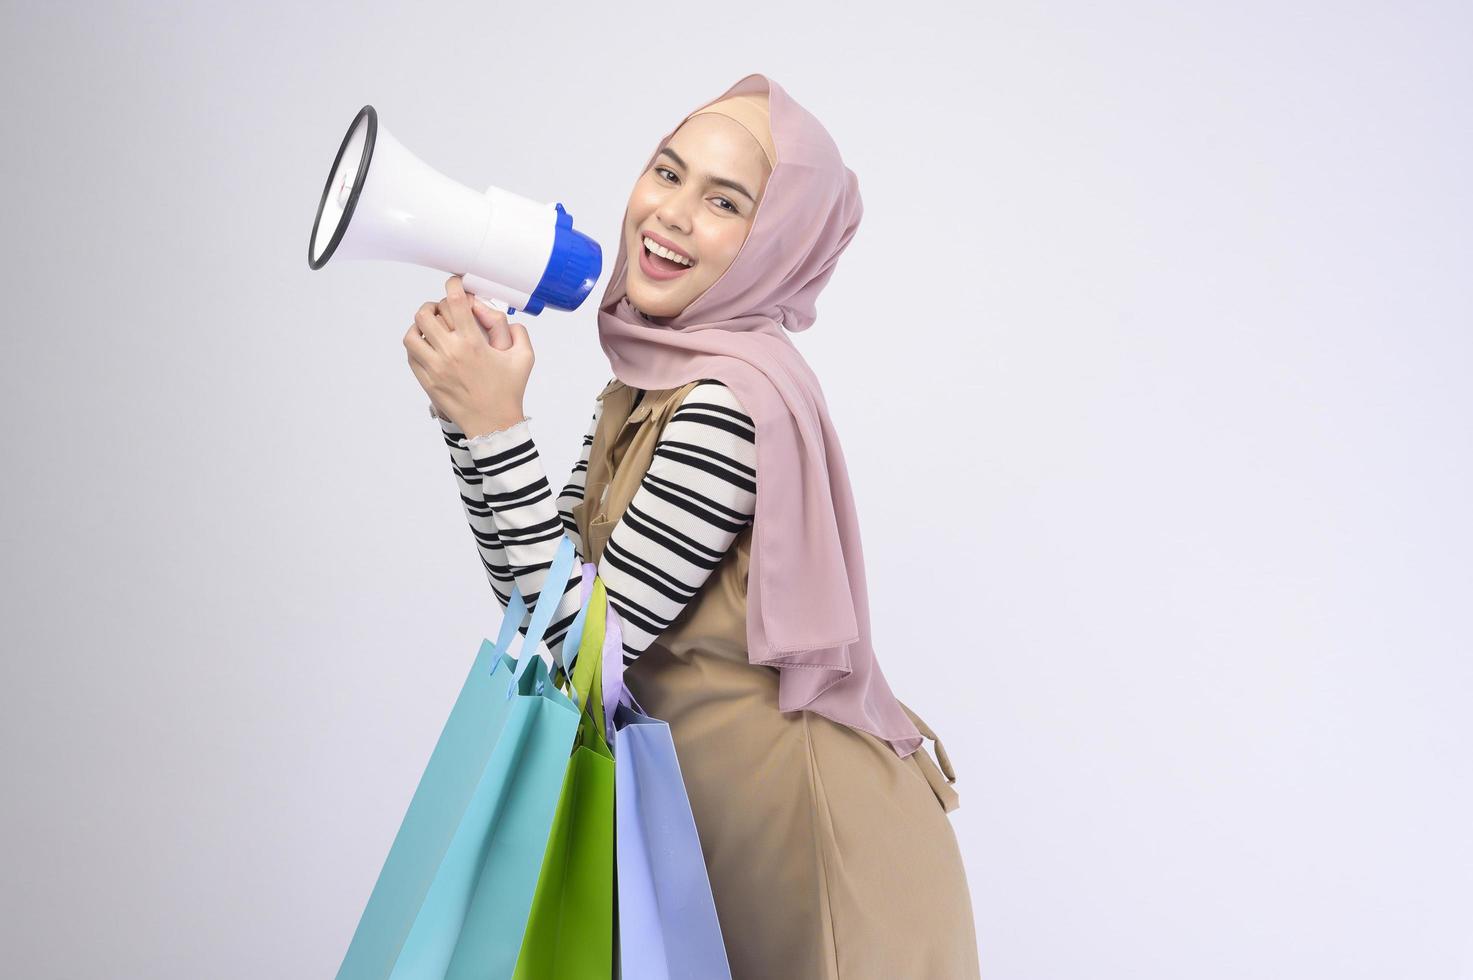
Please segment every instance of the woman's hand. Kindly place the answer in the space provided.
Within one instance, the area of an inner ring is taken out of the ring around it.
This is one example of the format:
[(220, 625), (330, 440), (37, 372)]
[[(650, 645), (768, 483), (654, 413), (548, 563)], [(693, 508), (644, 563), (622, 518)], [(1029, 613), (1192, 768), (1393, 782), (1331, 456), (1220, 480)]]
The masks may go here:
[(438, 413), (456, 423), (468, 437), (511, 425), (522, 420), (524, 395), (535, 358), (525, 325), (508, 321), (502, 312), (473, 300), (465, 293), (459, 276), (451, 276), (446, 282), (446, 296), (437, 302), (426, 302), (420, 307), (404, 339), (410, 367)]

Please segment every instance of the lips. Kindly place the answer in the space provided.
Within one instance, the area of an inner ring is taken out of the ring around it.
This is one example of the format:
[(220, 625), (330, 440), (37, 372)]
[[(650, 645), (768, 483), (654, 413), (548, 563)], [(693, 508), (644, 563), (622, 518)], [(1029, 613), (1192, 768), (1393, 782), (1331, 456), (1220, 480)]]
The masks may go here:
[(694, 265), (696, 260), (688, 253), (674, 243), (660, 235), (647, 231), (641, 233), (641, 245), (643, 237), (647, 237), (663, 247), (682, 256), (690, 261), (692, 266)]
[(657, 260), (641, 242), (638, 246), (638, 263), (641, 271), (646, 278), (656, 281), (663, 282), (676, 279), (690, 271), (690, 267), (680, 266), (673, 266), (662, 260)]
[(674, 252), (686, 253), (666, 244), (666, 240), (655, 234), (651, 234), (646, 231), (641, 231), (638, 242), (635, 247), (639, 249), (639, 269), (645, 278), (662, 283), (672, 280), (679, 279), (691, 270), (691, 265), (676, 265), (666, 259), (656, 258), (644, 245), (645, 235)]

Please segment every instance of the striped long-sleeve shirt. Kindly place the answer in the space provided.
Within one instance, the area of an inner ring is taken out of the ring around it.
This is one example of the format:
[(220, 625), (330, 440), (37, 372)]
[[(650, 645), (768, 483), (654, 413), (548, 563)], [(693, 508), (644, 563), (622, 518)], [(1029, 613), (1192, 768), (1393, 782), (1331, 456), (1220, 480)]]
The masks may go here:
[[(756, 428), (729, 388), (711, 379), (693, 387), (665, 424), (647, 471), (626, 510), (609, 535), (597, 569), (623, 627), (624, 663), (629, 665), (674, 621), (703, 585), (755, 512)], [(604, 403), (598, 400), (577, 461), (560, 495), (555, 500), (526, 420), (471, 445), (455, 422), (439, 419), (467, 518), (492, 589), (505, 610), (515, 582), (530, 608), (537, 603), (564, 532), (573, 540), (579, 555), (543, 640), (561, 662), (561, 644), (581, 605), (581, 563), (589, 560), (571, 511), (583, 498), (589, 455)]]

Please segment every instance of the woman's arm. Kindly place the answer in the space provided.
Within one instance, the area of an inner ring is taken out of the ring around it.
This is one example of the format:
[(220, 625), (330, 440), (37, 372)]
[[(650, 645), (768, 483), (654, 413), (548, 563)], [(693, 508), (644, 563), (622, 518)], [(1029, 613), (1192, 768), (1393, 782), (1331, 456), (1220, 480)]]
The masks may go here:
[[(694, 387), (671, 416), (656, 445), (651, 463), (623, 516), (611, 531), (597, 568), (612, 605), (621, 616), (625, 664), (632, 663), (674, 621), (697, 594), (755, 512), (755, 426), (730, 390), (718, 381), (708, 381)], [(479, 503), (465, 505), (493, 585), (504, 604), (508, 604), (512, 574), (526, 596), (539, 589), (556, 552), (564, 516), (572, 524), (571, 507), (582, 499), (588, 456), (602, 406), (600, 400), (579, 460), (556, 506), (552, 502), (539, 457), (525, 423), (520, 423), (467, 450), (469, 473), (464, 459), (456, 464), (464, 501), (473, 486), (481, 495)], [(579, 607), (581, 574), (571, 576), (545, 638), (555, 655)], [(579, 542), (580, 561), (587, 559)]]
[[(438, 415), (431, 406), (447, 445), (466, 517), (492, 589), (504, 610), (509, 604), (513, 584), (518, 584), (529, 606), (534, 606), (551, 563), (555, 557), (560, 536), (554, 535), (536, 543), (522, 540), (510, 549), (499, 530), (492, 507), (487, 504), (483, 487), (484, 481), (464, 432), (454, 422)], [(582, 498), (591, 443), (602, 406), (601, 400), (596, 405), (588, 433), (584, 437), (579, 460), (574, 467), (556, 505), (557, 516), (573, 541), (579, 558), (543, 640), (550, 651), (559, 657), (561, 643), (579, 607), (583, 546), (570, 509)], [(545, 508), (536, 508), (524, 516), (534, 524), (545, 519)], [(525, 423), (514, 427), (524, 442), (531, 442)], [(497, 444), (510, 431), (494, 435)], [(540, 474), (540, 456), (533, 456)], [(518, 627), (525, 637), (526, 623)]]
[(624, 514), (612, 530), (597, 567), (622, 626), (625, 665), (632, 663), (663, 633), (701, 589), (743, 528), (752, 522), (756, 501), (756, 461), (755, 426), (732, 392), (722, 383), (711, 379), (693, 387), (673, 413), (659, 438), (649, 467)]

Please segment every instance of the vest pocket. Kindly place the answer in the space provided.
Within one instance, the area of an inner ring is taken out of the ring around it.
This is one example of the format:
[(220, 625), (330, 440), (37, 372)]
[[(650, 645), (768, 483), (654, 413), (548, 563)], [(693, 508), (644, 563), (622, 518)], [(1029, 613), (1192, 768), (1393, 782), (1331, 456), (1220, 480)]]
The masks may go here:
[(590, 521), (588, 527), (588, 551), (592, 561), (596, 562), (601, 561), (604, 548), (617, 522), (608, 518), (606, 512), (600, 512), (599, 516)]

